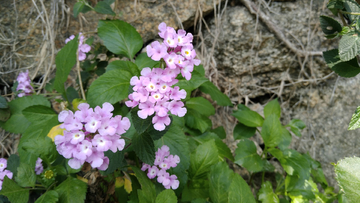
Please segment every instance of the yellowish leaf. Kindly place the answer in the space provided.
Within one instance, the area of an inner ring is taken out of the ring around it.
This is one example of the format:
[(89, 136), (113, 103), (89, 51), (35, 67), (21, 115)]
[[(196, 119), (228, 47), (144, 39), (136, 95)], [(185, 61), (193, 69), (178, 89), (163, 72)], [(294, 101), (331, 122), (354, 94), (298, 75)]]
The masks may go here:
[(50, 131), (47, 136), (52, 139), (53, 142), (55, 137), (55, 136), (59, 135), (63, 135), (63, 133), (64, 129), (60, 128), (60, 126), (61, 124), (54, 126)]

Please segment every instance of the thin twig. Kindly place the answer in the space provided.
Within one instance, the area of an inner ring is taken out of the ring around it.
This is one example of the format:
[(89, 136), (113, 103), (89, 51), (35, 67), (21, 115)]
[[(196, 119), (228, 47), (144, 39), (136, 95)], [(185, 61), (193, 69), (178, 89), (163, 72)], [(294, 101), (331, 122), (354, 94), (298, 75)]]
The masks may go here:
[(250, 13), (256, 15), (258, 14), (260, 19), (277, 37), (279, 39), (284, 42), (287, 47), (297, 55), (302, 57), (305, 56), (307, 55), (305, 54), (312, 55), (317, 55), (321, 56), (323, 52), (319, 51), (302, 51), (295, 47), (295, 45), (290, 42), (275, 24), (271, 22), (270, 17), (266, 16), (263, 12), (259, 11), (258, 13), (259, 8), (253, 3), (248, 0), (240, 0), (240, 2), (246, 6)]

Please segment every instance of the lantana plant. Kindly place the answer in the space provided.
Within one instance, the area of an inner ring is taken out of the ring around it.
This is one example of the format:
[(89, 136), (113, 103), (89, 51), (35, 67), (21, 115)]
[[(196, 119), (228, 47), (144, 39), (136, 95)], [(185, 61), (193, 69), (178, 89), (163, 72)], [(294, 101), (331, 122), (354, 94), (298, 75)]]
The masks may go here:
[[(233, 114), (240, 122), (234, 130), (234, 139), (244, 139), (238, 145), (235, 158), (229, 148), (223, 141), (227, 136), (224, 127), (213, 128), (210, 116), (215, 114), (215, 106), (232, 106), (230, 99), (205, 77), (205, 71), (196, 55), (193, 35), (187, 31), (167, 26), (164, 21), (156, 28), (162, 41), (154, 41), (145, 47), (139, 33), (129, 24), (120, 20), (99, 20), (96, 32), (75, 34), (67, 39), (56, 57), (56, 76), (42, 89), (34, 89), (41, 94), (36, 95), (27, 72), (21, 73), (18, 78), (20, 94), (10, 102), (0, 96), (0, 111), (9, 112), (9, 117), (0, 118), (0, 127), (9, 132), (21, 134), (17, 152), (6, 159), (0, 159), (0, 170), (7, 174), (0, 177), (3, 182), (0, 197), (18, 203), (27, 203), (30, 196), (38, 202), (82, 202), (93, 201), (122, 202), (232, 202), (242, 203), (269, 202), (280, 199), (283, 203), (295, 199), (310, 200), (320, 199), (327, 201), (334, 197), (330, 191), (323, 197), (315, 183), (323, 184), (327, 189), (327, 183), (322, 174), (321, 166), (307, 155), (303, 155), (287, 148), (291, 139), (290, 133), (285, 127), (289, 128), (298, 136), (304, 125), (299, 121), (295, 121), (284, 127), (280, 123), (280, 106), (275, 100), (266, 107), (265, 119), (241, 104)], [(115, 15), (110, 6), (113, 0), (100, 1), (94, 6), (82, 0), (74, 5), (74, 16), (91, 10), (108, 15)], [(255, 197), (252, 191), (252, 179), (246, 180), (229, 168), (229, 161), (248, 170), (252, 177), (262, 173), (262, 186)], [(260, 134), (266, 146), (260, 156), (249, 139), (255, 134), (257, 127), (262, 127)], [(287, 173), (275, 173), (269, 159), (279, 159)], [(275, 193), (265, 176), (265, 172), (270, 172), (279, 179)], [(77, 83), (69, 86), (66, 82), (73, 67), (77, 73)], [(91, 200), (95, 186), (100, 200)], [(92, 35), (97, 35), (102, 43), (94, 44)], [(202, 94), (209, 94), (212, 102), (204, 98)], [(310, 171), (319, 174), (311, 177)], [(55, 111), (55, 106), (61, 106), (60, 110)], [(301, 166), (296, 165), (296, 161), (301, 161)]]

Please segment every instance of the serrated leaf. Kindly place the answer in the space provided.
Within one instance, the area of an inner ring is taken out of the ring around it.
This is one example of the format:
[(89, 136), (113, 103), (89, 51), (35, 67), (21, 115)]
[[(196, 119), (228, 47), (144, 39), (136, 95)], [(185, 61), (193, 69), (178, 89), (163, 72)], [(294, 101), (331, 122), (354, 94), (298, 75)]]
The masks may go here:
[(78, 34), (74, 39), (70, 41), (60, 50), (56, 56), (55, 62), (56, 64), (56, 74), (54, 84), (54, 88), (60, 93), (65, 94), (65, 88), (64, 83), (65, 83), (70, 72), (73, 66), (75, 65), (76, 61), (76, 55), (78, 47)]
[(11, 154), (9, 158), (7, 160), (7, 170), (11, 171), (13, 173), (13, 177), (16, 177), (17, 173), (17, 168), (18, 168), (20, 164), (20, 160), (19, 156), (15, 154)]
[(272, 114), (274, 114), (280, 118), (281, 114), (281, 110), (279, 102), (278, 103), (277, 99), (275, 99), (271, 101), (265, 105), (264, 110), (264, 114), (265, 118), (266, 118)]
[(213, 100), (217, 102), (218, 105), (223, 106), (232, 106), (232, 103), (228, 96), (221, 92), (212, 82), (208, 81), (204, 83), (199, 87), (200, 91), (204, 92), (205, 93), (210, 95)]
[(210, 197), (213, 202), (227, 202), (228, 198), (228, 196), (229, 188), (232, 182), (234, 176), (234, 172), (233, 171), (229, 169), (229, 167), (226, 162), (220, 162), (215, 165), (211, 166), (209, 177), (210, 184), (209, 185), (209, 191)]
[(360, 176), (359, 172), (360, 168), (360, 158), (356, 157), (352, 157), (350, 158), (346, 158), (342, 159), (335, 165), (335, 169), (336, 179), (340, 187), (343, 191), (346, 198), (349, 202), (360, 202), (360, 189), (358, 186), (360, 183)]
[(360, 128), (360, 106), (358, 107), (357, 108), (355, 112), (352, 116), (348, 129), (349, 130), (354, 130), (358, 128)]
[(209, 80), (200, 74), (200, 73), (193, 71), (192, 76), (190, 80), (183, 79), (179, 79), (178, 84), (177, 82), (176, 86), (179, 86), (180, 89), (184, 89), (187, 93), (187, 99), (190, 98), (190, 95), (192, 91), (199, 87), (203, 84)]
[(235, 163), (245, 168), (249, 171), (254, 172), (258, 172), (263, 170), (263, 168), (265, 160), (262, 160), (259, 154), (257, 154), (257, 150), (255, 145), (253, 141), (247, 139), (243, 139), (245, 140), (241, 140), (237, 145), (237, 148), (235, 152)]
[(229, 189), (228, 202), (241, 203), (256, 203), (255, 199), (251, 190), (246, 182), (239, 174), (235, 173), (234, 174), (231, 185), (230, 185)]
[[(351, 0), (347, 0), (343, 2), (344, 8), (345, 8), (347, 12), (358, 13), (360, 13), (360, 8), (359, 4), (355, 1)], [(348, 15), (351, 21), (352, 22), (360, 17), (357, 15), (352, 15), (350, 14)]]
[(58, 193), (59, 197), (59, 202), (66, 203), (75, 203), (84, 202), (86, 195), (87, 188), (87, 184), (82, 181), (72, 177), (69, 177), (54, 189)]
[(140, 74), (140, 72), (137, 66), (137, 65), (130, 61), (125, 61), (118, 60), (111, 62), (106, 68), (106, 72), (113, 70), (117, 70), (116, 69), (120, 70), (124, 70), (130, 72), (132, 76), (139, 76)]
[[(142, 192), (143, 192), (145, 196), (144, 197), (146, 198), (144, 202), (152, 202), (156, 199), (156, 195), (155, 186), (143, 171), (136, 167), (132, 167), (132, 170), (135, 172), (137, 179), (139, 182), (141, 186)], [(138, 192), (139, 194), (139, 189)]]
[(177, 203), (177, 198), (174, 191), (170, 189), (166, 189), (168, 190), (165, 190), (160, 193), (159, 194), (156, 198), (156, 199), (155, 203)]
[(184, 202), (188, 202), (198, 198), (204, 198), (208, 199), (209, 197), (209, 181), (200, 179), (201, 180), (191, 180), (191, 184), (187, 184), (184, 189), (182, 193), (182, 201)]
[(341, 61), (340, 58), (339, 54), (337, 49), (332, 49), (334, 50), (331, 50), (323, 52), (323, 56), (328, 66), (335, 72), (340, 76), (345, 77), (353, 77), (360, 73), (360, 68), (357, 62), (357, 60), (358, 59), (354, 58), (349, 61)]
[(18, 203), (27, 203), (29, 199), (29, 189), (20, 187), (20, 186), (6, 176), (5, 176), (3, 181), (2, 188), (0, 192), (0, 195), (3, 195), (7, 197), (11, 202)]
[(210, 131), (216, 134), (217, 134), (220, 139), (225, 139), (226, 137), (226, 132), (223, 126), (220, 126), (214, 129), (211, 129)]
[(147, 67), (151, 68), (155, 67), (159, 67), (160, 62), (159, 61), (155, 61), (151, 59), (151, 58), (147, 56), (147, 53), (142, 53), (138, 55), (135, 60), (135, 64), (136, 64), (140, 72), (143, 68)]
[(289, 197), (294, 201), (298, 201), (296, 199), (303, 201), (305, 201), (308, 199), (315, 199), (315, 195), (316, 191), (313, 188), (313, 183), (310, 179), (297, 176), (287, 175), (285, 179), (285, 187)]
[(218, 151), (214, 140), (210, 140), (200, 145), (199, 145), (193, 153), (191, 154), (190, 163), (189, 177), (192, 179), (201, 179), (206, 177), (208, 172), (209, 172), (211, 166), (215, 164), (219, 161), (218, 155)]
[(295, 150), (288, 149), (280, 151), (280, 150), (275, 148), (272, 148), (268, 149), (268, 153), (269, 152), (279, 160), (281, 164), (284, 169), (288, 174), (293, 176), (296, 175), (300, 177), (302, 179), (308, 179), (310, 176), (310, 165), (308, 161), (301, 154)]
[(281, 127), (281, 131), (279, 132), (281, 132), (280, 137), (282, 138), (278, 145), (278, 147), (282, 150), (284, 150), (288, 148), (291, 143), (292, 139), (292, 137), (290, 133), (285, 127)]
[(0, 109), (4, 109), (8, 108), (8, 103), (6, 99), (2, 96), (0, 96)]
[(15, 177), (15, 181), (22, 187), (34, 187), (35, 185), (36, 179), (35, 168), (34, 168), (29, 165), (24, 163), (20, 163), (20, 165), (17, 169), (17, 176)]
[(118, 151), (115, 153), (114, 153), (110, 150), (104, 153), (105, 156), (109, 158), (109, 163), (108, 167), (105, 171), (101, 171), (102, 176), (103, 175), (107, 175), (113, 173), (116, 169), (124, 167), (128, 164), (127, 163), (125, 159), (125, 152), (123, 151)]
[(48, 191), (39, 197), (35, 202), (36, 203), (54, 203), (58, 202), (59, 195), (58, 194), (55, 190), (52, 190)]
[(154, 142), (151, 137), (147, 134), (141, 134), (135, 133), (132, 139), (132, 143), (134, 150), (136, 154), (139, 158), (141, 160), (145, 163), (151, 165), (155, 164), (154, 163), (155, 157), (155, 153)]
[(234, 161), (234, 158), (228, 146), (227, 146), (216, 134), (207, 132), (200, 136), (192, 137), (191, 139), (195, 141), (197, 145), (204, 143), (210, 140), (214, 140), (215, 142), (216, 148), (217, 146), (219, 156), (221, 159), (225, 157), (232, 161)]
[(94, 8), (95, 11), (102, 14), (107, 14), (115, 16), (116, 15), (114, 11), (112, 9), (109, 4), (103, 1), (99, 1), (101, 2), (98, 2)]
[(327, 35), (333, 34), (337, 32), (341, 32), (342, 31), (342, 27), (338, 21), (334, 20), (334, 19), (327, 16), (320, 16), (320, 26), (323, 32)]
[(349, 35), (345, 35), (340, 39), (339, 44), (339, 54), (341, 61), (348, 61), (356, 57), (360, 52), (360, 43), (359, 36), (356, 34), (347, 34)]
[(282, 138), (283, 127), (281, 124), (278, 116), (274, 114), (272, 114), (266, 118), (262, 126), (261, 133), (262, 139), (263, 137), (264, 142), (267, 147), (275, 147), (281, 142), (283, 137)]
[(96, 80), (92, 83), (88, 91), (87, 101), (92, 107), (99, 106), (106, 102), (113, 104), (124, 99), (128, 97), (128, 91), (130, 84), (130, 80), (132, 76), (128, 71), (120, 70), (113, 70), (102, 75)]
[(197, 129), (201, 131), (203, 133), (211, 126), (212, 126), (211, 120), (208, 117), (201, 114), (199, 112), (192, 109), (188, 109), (186, 115), (185, 114), (185, 119), (186, 125), (190, 127), (191, 128)]
[(239, 122), (247, 126), (252, 127), (260, 127), (262, 126), (264, 121), (263, 117), (256, 112), (251, 110), (243, 109), (245, 110), (239, 109), (237, 110), (235, 110), (232, 115), (233, 116), (238, 119)]
[(279, 203), (279, 199), (277, 195), (273, 192), (273, 189), (271, 183), (268, 181), (267, 181), (261, 185), (261, 188), (258, 193), (259, 199), (261, 202), (266, 203)]
[(78, 2), (74, 5), (73, 10), (73, 12), (75, 19), (81, 11), (82, 11), (85, 5), (83, 2)]
[(160, 139), (155, 142), (156, 149), (160, 148), (164, 145), (167, 145), (170, 149), (170, 154), (174, 155), (178, 155), (180, 159), (180, 163), (178, 163), (177, 167), (173, 168), (174, 173), (183, 173), (189, 168), (190, 164), (190, 154), (188, 141), (186, 136), (180, 126), (179, 126), (174, 123), (170, 127), (168, 132)]
[(31, 122), (25, 118), (25, 117), (22, 112), (25, 108), (35, 105), (41, 105), (45, 106), (50, 107), (50, 103), (45, 97), (38, 95), (33, 95), (31, 96), (21, 97), (11, 101), (8, 104), (12, 114), (11, 116), (4, 125), (3, 128), (7, 131), (14, 133), (23, 133), (27, 129)]
[(241, 123), (238, 123), (235, 127), (233, 133), (234, 140), (250, 138), (251, 137), (254, 135), (255, 135), (256, 129), (256, 127), (249, 127)]
[(140, 134), (144, 133), (152, 124), (152, 118), (153, 117), (149, 116), (145, 119), (140, 118), (137, 113), (139, 111), (138, 107), (131, 109), (131, 117), (132, 125), (134, 126), (137, 133)]
[(108, 48), (108, 50), (116, 54), (123, 55), (131, 59), (133, 59), (136, 53), (142, 48), (143, 44), (142, 38), (138, 32), (129, 24), (123, 21), (117, 20), (100, 20), (98, 24), (98, 34), (100, 38), (104, 41), (104, 45)]
[(194, 97), (188, 100), (187, 100), (185, 105), (187, 109), (191, 109), (198, 112), (202, 115), (207, 116), (207, 117), (215, 114), (215, 109), (209, 101), (202, 97)]
[(289, 126), (291, 130), (296, 136), (301, 137), (301, 130), (305, 128), (306, 127), (305, 123), (301, 120), (299, 119), (292, 119), (287, 126)]

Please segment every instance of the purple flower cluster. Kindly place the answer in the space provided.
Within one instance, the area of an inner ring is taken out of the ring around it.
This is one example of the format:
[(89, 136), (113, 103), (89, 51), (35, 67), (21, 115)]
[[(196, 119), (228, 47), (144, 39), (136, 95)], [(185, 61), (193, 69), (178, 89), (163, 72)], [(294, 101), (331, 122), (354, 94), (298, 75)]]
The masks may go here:
[(172, 167), (176, 167), (180, 160), (179, 156), (175, 155), (176, 156), (170, 155), (169, 148), (169, 147), (165, 145), (164, 145), (154, 154), (156, 155), (153, 167), (149, 165), (144, 163), (141, 169), (143, 171), (149, 170), (148, 171), (147, 176), (151, 179), (155, 178), (157, 175), (157, 180), (158, 182), (163, 184), (163, 185), (166, 189), (170, 189), (171, 188), (175, 190), (179, 187), (179, 180), (177, 180), (177, 176), (175, 175), (171, 175), (171, 176), (165, 171)]
[(167, 27), (164, 22), (159, 25), (159, 36), (164, 39), (163, 43), (156, 41), (146, 47), (148, 56), (157, 61), (164, 60), (166, 65), (165, 69), (157, 68), (144, 68), (141, 72), (140, 79), (136, 76), (132, 77), (130, 83), (133, 87), (134, 92), (128, 95), (129, 100), (126, 105), (133, 108), (139, 105), (138, 117), (145, 119), (155, 113), (155, 116), (151, 119), (155, 129), (162, 132), (171, 122), (168, 112), (183, 118), (187, 111), (181, 99), (186, 99), (186, 90), (180, 90), (178, 86), (173, 87), (178, 81), (176, 78), (179, 73), (188, 80), (190, 80), (194, 65), (200, 65), (200, 60), (195, 58), (196, 54), (192, 44), (193, 37), (191, 33), (187, 33), (183, 30), (178, 30), (177, 33), (173, 27)]
[(191, 33), (186, 33), (186, 31), (181, 29), (176, 32), (174, 28), (166, 26), (166, 25), (163, 21), (158, 28), (161, 31), (158, 33), (160, 37), (164, 39), (163, 43), (160, 43), (156, 40), (146, 47), (147, 53), (153, 60), (158, 61), (163, 58), (165, 62), (167, 67), (164, 69), (171, 69), (177, 74), (181, 72), (182, 76), (188, 80), (192, 79), (191, 78), (191, 72), (193, 71), (194, 65), (199, 65), (201, 61), (199, 59), (195, 59), (196, 53), (194, 49), (192, 44), (193, 36)]
[(36, 175), (38, 175), (42, 173), (44, 169), (42, 163), (42, 159), (39, 157), (36, 162), (35, 167), (35, 171)]
[(20, 97), (27, 96), (33, 93), (33, 87), (31, 85), (31, 80), (29, 76), (29, 72), (28, 70), (25, 72), (20, 72), (17, 78), (18, 85), (16, 89), (16, 91), (22, 91), (16, 96)]
[[(87, 45), (89, 44), (84, 44), (84, 39), (86, 38), (82, 35), (81, 34), (83, 33), (79, 33), (80, 37), (79, 39), (78, 54), (79, 61), (82, 61), (86, 59), (86, 55), (85, 53), (89, 52), (91, 50), (91, 46)], [(69, 41), (70, 41), (74, 39), (75, 37), (76, 36), (72, 35), (70, 37), (65, 40), (66, 45)]]
[(2, 188), (2, 186), (5, 175), (6, 176), (10, 179), (12, 179), (13, 175), (12, 171), (6, 170), (7, 164), (7, 160), (3, 158), (0, 158), (0, 191)]
[(102, 106), (102, 108), (98, 106), (93, 109), (86, 103), (82, 103), (77, 106), (79, 110), (74, 113), (71, 110), (59, 112), (58, 120), (64, 123), (59, 127), (65, 128), (64, 135), (57, 135), (55, 138), (55, 142), (58, 152), (66, 158), (70, 159), (68, 163), (70, 167), (78, 170), (85, 161), (91, 164), (92, 168), (97, 168), (101, 170), (106, 170), (108, 167), (109, 161), (108, 157), (104, 156), (104, 152), (110, 150), (115, 153), (118, 150), (123, 150), (126, 142), (119, 136), (127, 131), (130, 127), (130, 122), (128, 118), (118, 115), (112, 118), (113, 114), (111, 112), (115, 109), (111, 104), (106, 102)]
[(155, 115), (152, 119), (152, 124), (153, 122), (155, 130), (161, 131), (165, 129), (165, 126), (169, 125), (171, 121), (168, 114), (169, 110), (172, 114), (182, 117), (186, 114), (187, 110), (184, 108), (184, 104), (180, 99), (185, 99), (186, 95), (186, 90), (179, 90), (179, 87), (177, 86), (173, 88), (171, 86), (178, 82), (175, 78), (177, 74), (171, 69), (167, 69), (155, 68), (151, 70), (150, 68), (144, 68), (141, 72), (140, 80), (137, 76), (131, 77), (130, 83), (133, 87), (134, 92), (128, 95), (129, 100), (124, 103), (129, 107), (136, 107), (138, 104), (140, 109), (137, 113), (140, 118), (145, 119), (155, 113)]

